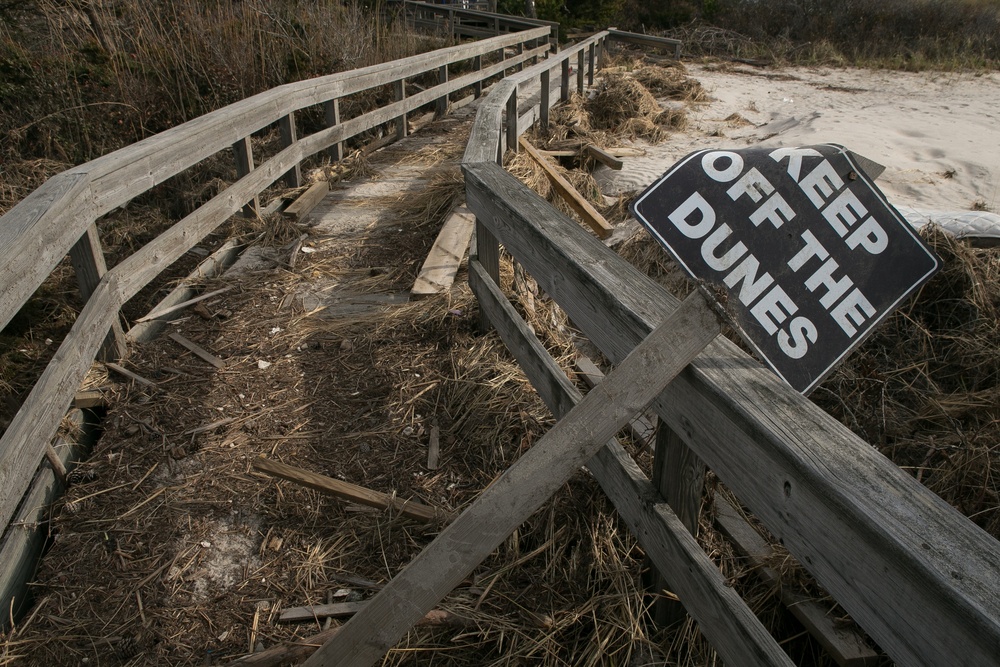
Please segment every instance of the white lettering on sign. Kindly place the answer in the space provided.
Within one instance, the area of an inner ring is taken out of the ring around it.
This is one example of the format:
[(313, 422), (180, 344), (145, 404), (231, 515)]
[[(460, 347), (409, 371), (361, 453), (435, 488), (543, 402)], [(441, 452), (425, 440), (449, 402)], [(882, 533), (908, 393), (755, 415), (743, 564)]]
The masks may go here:
[[(716, 217), (714, 209), (708, 203), (700, 193), (696, 191), (683, 203), (667, 217), (684, 236), (693, 239), (700, 239), (709, 233), (715, 225)], [(688, 219), (696, 212), (700, 213), (701, 219), (693, 225)]]
[(777, 333), (779, 326), (791, 315), (797, 312), (798, 308), (780, 285), (776, 285), (749, 310), (765, 330), (772, 335)]
[(789, 161), (787, 172), (790, 177), (797, 183), (799, 182), (803, 157), (822, 157), (822, 154), (817, 150), (809, 148), (782, 148), (774, 151), (769, 154), (772, 159), (779, 163), (787, 157)]
[(879, 223), (873, 217), (869, 216), (847, 237), (846, 242), (849, 248), (854, 249), (860, 245), (871, 254), (879, 254), (885, 250), (888, 246), (888, 235)]
[[(705, 154), (702, 158), (701, 162), (702, 168), (709, 177), (716, 181), (726, 183), (735, 179), (742, 173), (744, 164), (743, 157), (736, 153), (725, 151), (714, 151)], [(718, 169), (716, 165), (720, 158), (729, 160), (729, 165), (724, 169)]]
[(788, 261), (788, 265), (793, 271), (798, 272), (805, 264), (810, 259), (814, 257), (824, 260), (829, 257), (829, 253), (815, 237), (811, 231), (806, 230), (801, 234), (801, 238), (805, 241), (806, 245)]
[(818, 339), (818, 330), (811, 320), (801, 316), (793, 319), (789, 326), (789, 332), (779, 329), (777, 338), (779, 347), (786, 356), (793, 359), (801, 359), (808, 351), (809, 343), (816, 343)]
[(849, 337), (854, 337), (857, 332), (856, 326), (860, 326), (877, 311), (857, 287), (856, 288), (831, 311), (831, 315), (835, 321)]
[[(745, 259), (724, 277), (724, 282), (730, 289), (734, 289), (736, 285), (742, 283), (739, 295), (740, 302), (749, 307), (764, 290), (772, 284), (774, 280), (770, 273), (765, 272), (758, 278), (757, 273), (760, 268), (760, 261), (752, 255), (747, 255)], [(774, 334), (773, 330), (768, 332)]]
[(750, 215), (750, 220), (754, 225), (759, 227), (761, 223), (765, 220), (769, 221), (775, 229), (780, 228), (784, 222), (792, 220), (795, 216), (795, 212), (787, 203), (780, 193), (775, 192), (771, 197), (766, 200), (763, 204)]
[(722, 245), (723, 241), (732, 235), (733, 231), (728, 224), (721, 224), (703, 243), (701, 249), (702, 257), (708, 266), (717, 271), (727, 271), (747, 253), (747, 246), (742, 242), (738, 242), (721, 256), (717, 255), (718, 248)]
[(728, 196), (735, 202), (740, 196), (746, 195), (750, 197), (753, 202), (759, 202), (764, 196), (774, 192), (774, 186), (755, 168), (750, 168), (727, 192)]
[(825, 201), (834, 192), (839, 190), (844, 186), (844, 182), (828, 161), (824, 159), (808, 174), (799, 181), (799, 185), (803, 192), (817, 209), (822, 208)]
[(838, 279), (833, 279), (833, 272), (839, 269), (839, 265), (834, 258), (828, 258), (804, 283), (809, 292), (814, 292), (821, 286), (826, 288), (826, 292), (820, 299), (821, 305), (828, 310), (855, 284), (848, 275)]

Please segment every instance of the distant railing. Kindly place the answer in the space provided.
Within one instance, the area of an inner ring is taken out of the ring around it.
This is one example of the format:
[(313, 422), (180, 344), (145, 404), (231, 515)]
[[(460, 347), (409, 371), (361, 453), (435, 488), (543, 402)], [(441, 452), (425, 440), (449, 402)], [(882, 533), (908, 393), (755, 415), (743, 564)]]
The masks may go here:
[[(790, 664), (787, 656), (728, 585), (679, 519), (684, 501), (668, 503), (663, 497), (693, 495), (698, 506), (706, 464), (894, 660), (905, 665), (996, 665), (1000, 651), (1000, 543), (727, 340), (719, 338), (667, 387), (651, 407), (661, 420), (656, 456), (670, 484), (649, 480), (615, 440), (587, 464), (653, 562), (728, 665)], [(544, 348), (498, 286), (500, 245), (566, 313), (574, 324), (615, 364), (678, 307), (675, 298), (501, 168), (504, 149), (517, 150), (517, 136), (536, 118), (547, 123), (550, 71), (563, 62), (562, 98), (566, 98), (566, 64), (579, 57), (578, 77), (611, 37), (646, 44), (647, 37), (606, 31), (498, 84), (480, 107), (463, 162), (468, 207), (476, 214), (476, 234), (469, 266), (470, 280), (486, 324), (494, 326), (551, 411), (559, 418), (580, 400), (580, 393)], [(530, 109), (519, 108), (517, 94), (535, 81), (541, 85), (541, 99)]]
[(434, 4), (409, 0), (389, 0), (389, 6), (399, 8), (404, 12), (410, 25), (419, 29), (435, 31), (455, 38), (492, 36), (510, 32), (516, 32), (541, 27), (548, 27), (551, 31), (549, 39), (555, 51), (558, 47), (559, 24), (555, 22), (507, 15), (473, 8), (465, 8), (458, 4)]
[[(22, 514), (39, 508), (18, 508), (45, 454), (53, 454), (50, 444), (79, 386), (101, 349), (103, 359), (115, 361), (129, 337), (120, 326), (120, 308), (159, 274), (245, 205), (255, 207), (258, 194), (282, 178), (292, 187), (301, 184), (300, 163), (306, 158), (328, 149), (339, 160), (343, 141), (395, 120), (398, 137), (406, 134), (406, 114), (435, 102), (438, 110), (446, 109), (450, 95), (468, 88), (478, 97), (486, 80), (504, 75), (544, 56), (549, 50), (550, 26), (531, 28), (370, 67), (280, 86), (193, 120), (55, 176), (0, 218), (0, 328), (5, 326), (69, 252), (86, 306), (0, 440), (0, 525), (5, 533), (0, 546), (0, 606), (7, 621), (14, 581), (24, 569), (15, 563), (23, 554), (10, 555), (12, 531), (35, 530), (36, 519), (24, 519)], [(221, 151), (231, 151), (237, 163), (238, 180), (111, 270), (107, 270), (95, 221), (159, 184)], [(340, 119), (339, 100), (346, 96), (392, 83), (396, 101), (351, 119)], [(249, 136), (276, 123), (280, 128), (282, 150), (262, 163), (255, 164)], [(296, 113), (310, 106), (321, 106), (328, 127), (307, 136), (298, 136)], [(436, 75), (438, 84), (406, 97), (405, 80), (429, 73)], [(449, 66), (465, 61), (473, 63), (471, 72), (455, 78), (449, 77)], [(484, 57), (496, 54), (495, 62), (484, 62)]]

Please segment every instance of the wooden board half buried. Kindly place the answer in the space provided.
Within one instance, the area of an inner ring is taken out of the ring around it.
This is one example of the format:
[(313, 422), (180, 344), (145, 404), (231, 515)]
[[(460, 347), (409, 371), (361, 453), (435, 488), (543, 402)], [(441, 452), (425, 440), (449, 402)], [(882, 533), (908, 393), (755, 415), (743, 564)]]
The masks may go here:
[(440, 293), (450, 288), (464, 256), (468, 249), (475, 221), (475, 217), (464, 204), (455, 209), (444, 224), (420, 271), (411, 291), (411, 298), (417, 299)]
[(177, 333), (170, 333), (169, 337), (176, 342), (190, 351), (203, 360), (219, 369), (225, 368), (225, 361), (213, 355), (201, 347)]

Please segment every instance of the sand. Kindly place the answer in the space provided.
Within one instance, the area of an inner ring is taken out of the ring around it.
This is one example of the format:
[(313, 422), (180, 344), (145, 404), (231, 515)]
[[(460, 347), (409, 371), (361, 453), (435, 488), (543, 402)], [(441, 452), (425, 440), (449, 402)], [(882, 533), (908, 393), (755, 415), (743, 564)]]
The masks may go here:
[[(627, 159), (623, 170), (617, 173), (602, 166), (595, 174), (606, 195), (644, 188), (684, 155), (706, 148), (780, 147), (834, 142), (888, 167), (877, 183), (894, 206), (925, 211), (997, 211), (1000, 205), (1000, 73), (920, 73), (803, 67), (765, 70), (743, 65), (689, 65), (690, 74), (705, 86), (713, 99), (709, 104), (691, 109), (689, 130), (672, 135), (665, 144), (648, 148), (647, 156)], [(1000, 221), (1000, 216), (986, 215), (987, 223)]]

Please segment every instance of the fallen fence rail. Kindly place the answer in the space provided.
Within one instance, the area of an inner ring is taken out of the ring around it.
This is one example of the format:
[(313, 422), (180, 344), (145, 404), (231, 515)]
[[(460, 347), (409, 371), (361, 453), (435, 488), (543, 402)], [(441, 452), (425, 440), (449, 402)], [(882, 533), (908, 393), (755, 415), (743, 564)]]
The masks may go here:
[[(478, 96), (485, 81), (542, 57), (549, 49), (550, 26), (533, 26), (528, 29), (382, 64), (281, 86), (236, 103), (55, 176), (0, 218), (0, 328), (4, 327), (69, 252), (86, 302), (74, 325), (0, 440), (0, 520), (6, 545), (11, 531), (28, 529), (16, 519), (28, 509), (19, 507), (74, 395), (99, 352), (110, 361), (120, 356), (127, 338), (120, 325), (119, 309), (147, 284), (232, 215), (255, 202), (260, 192), (281, 179), (294, 186), (300, 185), (299, 165), (305, 158), (330, 149), (339, 157), (339, 144), (377, 126), (396, 121), (398, 136), (405, 135), (406, 114), (431, 103), (445, 110), (449, 96), (469, 87)], [(110, 270), (106, 268), (95, 221), (131, 199), (220, 151), (234, 151), (239, 179), (164, 233)], [(348, 120), (339, 119), (340, 98), (384, 85), (395, 85), (396, 101)], [(261, 164), (255, 166), (249, 136), (276, 123), (282, 132), (282, 150)], [(307, 136), (298, 136), (294, 114), (309, 106), (322, 106), (328, 127)], [(405, 79), (436, 72), (438, 84), (406, 97)], [(471, 60), (473, 72), (449, 79), (448, 66)], [(10, 617), (12, 588), (0, 590), (5, 621)], [(484, 56), (495, 55), (495, 62), (484, 62)], [(133, 333), (146, 336), (146, 326)]]

